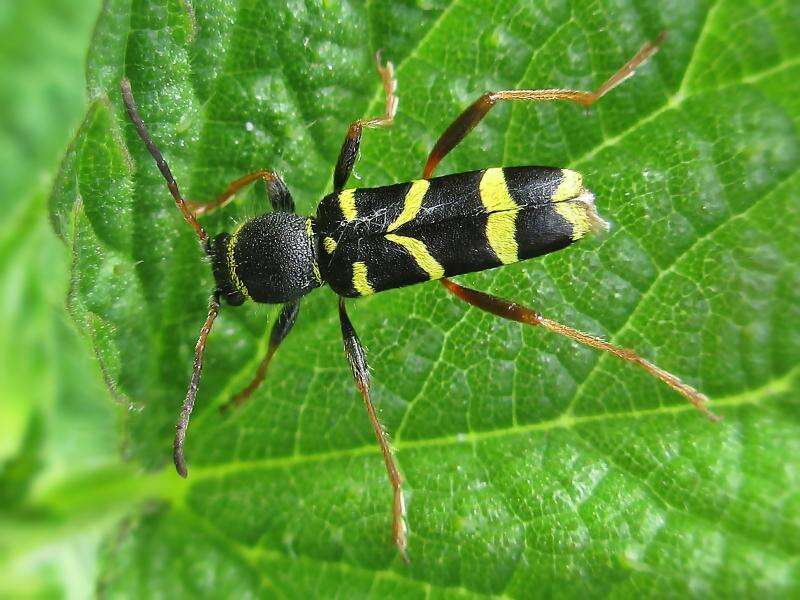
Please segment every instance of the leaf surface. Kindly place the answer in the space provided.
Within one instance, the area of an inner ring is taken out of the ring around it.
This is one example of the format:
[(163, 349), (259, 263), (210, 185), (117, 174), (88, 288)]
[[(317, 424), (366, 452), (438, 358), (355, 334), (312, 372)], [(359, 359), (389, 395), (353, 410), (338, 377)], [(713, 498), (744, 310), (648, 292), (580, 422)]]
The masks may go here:
[[(662, 29), (670, 33), (663, 50), (634, 77), (588, 112), (569, 105), (499, 106), (441, 166), (440, 173), (497, 165), (548, 164), (580, 169), (614, 229), (605, 236), (549, 257), (461, 278), (466, 284), (534, 306), (543, 313), (632, 348), (703, 389), (725, 421), (712, 426), (669, 389), (615, 359), (461, 306), (432, 283), (353, 302), (351, 312), (373, 369), (374, 392), (407, 482), (411, 565), (403, 565), (389, 542), (390, 492), (377, 448), (343, 357), (333, 294), (322, 289), (304, 301), (298, 325), (277, 354), (266, 384), (245, 408), (223, 418), (217, 409), (253, 375), (274, 311), (263, 307), (225, 308), (210, 341), (198, 406), (187, 445), (191, 477), (185, 482), (159, 474), (154, 501), (132, 516), (106, 542), (99, 590), (110, 595), (197, 594), (304, 596), (604, 595), (799, 593), (800, 445), (797, 404), (800, 345), (800, 137), (800, 14), (793, 2), (522, 2), (383, 3), (107, 0), (87, 67), (92, 106), (66, 158), (51, 203), (54, 224), (74, 253), (70, 309), (89, 334), (113, 389), (136, 407), (126, 418), (129, 456), (150, 469), (169, 469), (171, 432), (190, 372), (192, 350), (213, 282), (190, 229), (185, 227), (148, 155), (124, 117), (116, 83), (129, 76), (142, 114), (188, 198), (210, 199), (241, 174), (267, 167), (281, 172), (306, 215), (330, 188), (332, 167), (349, 121), (383, 110), (371, 56), (379, 48), (396, 63), (401, 103), (393, 129), (366, 132), (355, 184), (376, 185), (417, 177), (436, 137), (465, 105), (487, 89), (554, 87), (593, 89)], [(260, 188), (204, 221), (210, 231), (228, 230), (266, 207)]]

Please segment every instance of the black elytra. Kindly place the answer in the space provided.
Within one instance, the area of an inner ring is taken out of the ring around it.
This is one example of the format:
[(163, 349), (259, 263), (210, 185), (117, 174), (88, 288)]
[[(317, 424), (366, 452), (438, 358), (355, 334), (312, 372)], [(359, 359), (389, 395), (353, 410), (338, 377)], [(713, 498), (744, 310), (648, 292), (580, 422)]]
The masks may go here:
[[(594, 92), (552, 89), (487, 92), (464, 110), (442, 134), (428, 157), (421, 179), (371, 188), (344, 189), (357, 157), (363, 129), (391, 125), (397, 108), (392, 64), (376, 60), (386, 96), (385, 114), (351, 123), (334, 170), (334, 191), (321, 200), (314, 216), (296, 215), (292, 198), (281, 177), (268, 169), (251, 173), (231, 183), (227, 190), (212, 202), (188, 202), (182, 197), (171, 172), (140, 117), (127, 79), (121, 82), (123, 101), (137, 132), (155, 160), (183, 217), (194, 228), (210, 257), (216, 285), (196, 347), (193, 372), (172, 448), (177, 471), (185, 477), (184, 440), (199, 384), (204, 349), (222, 300), (232, 306), (252, 302), (284, 305), (270, 332), (268, 348), (252, 382), (222, 408), (238, 407), (260, 386), (276, 350), (296, 322), (302, 297), (325, 284), (339, 296), (339, 313), (345, 352), (380, 448), (392, 489), (392, 538), (402, 557), (407, 559), (408, 532), (402, 478), (370, 394), (370, 377), (365, 351), (346, 312), (345, 299), (361, 297), (404, 286), (438, 280), (457, 298), (500, 317), (543, 328), (635, 364), (676, 390), (711, 419), (718, 419), (707, 407), (708, 399), (697, 390), (633, 352), (544, 317), (531, 308), (456, 284), (449, 277), (498, 267), (565, 248), (606, 225), (595, 209), (594, 196), (585, 186), (581, 174), (569, 169), (536, 166), (496, 167), (433, 178), (435, 167), (484, 117), (498, 101), (563, 100), (589, 106), (633, 74), (657, 50), (665, 35), (646, 45)], [(243, 186), (263, 179), (273, 211), (243, 223), (236, 231), (209, 238), (196, 217), (226, 205)]]

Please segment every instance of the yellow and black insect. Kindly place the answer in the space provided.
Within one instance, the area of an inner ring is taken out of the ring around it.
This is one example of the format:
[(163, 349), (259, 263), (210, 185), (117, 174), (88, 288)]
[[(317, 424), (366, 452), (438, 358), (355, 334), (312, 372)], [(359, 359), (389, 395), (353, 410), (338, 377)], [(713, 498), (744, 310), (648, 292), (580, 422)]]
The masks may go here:
[[(199, 382), (204, 348), (222, 299), (235, 307), (247, 301), (284, 305), (270, 333), (268, 349), (251, 384), (233, 397), (228, 406), (241, 405), (262, 382), (271, 358), (296, 321), (302, 296), (326, 284), (339, 296), (339, 312), (345, 352), (383, 455), (393, 492), (393, 541), (405, 558), (407, 541), (402, 481), (386, 435), (370, 397), (370, 378), (364, 350), (346, 313), (345, 300), (437, 279), (456, 297), (500, 317), (544, 328), (634, 363), (676, 390), (712, 419), (718, 418), (706, 407), (706, 396), (628, 349), (621, 348), (547, 318), (516, 303), (461, 286), (448, 277), (497, 267), (563, 249), (606, 224), (595, 211), (594, 196), (584, 185), (581, 174), (571, 170), (536, 166), (504, 167), (433, 177), (436, 166), (481, 120), (499, 100), (567, 100), (588, 107), (627, 78), (658, 49), (663, 36), (647, 45), (594, 92), (554, 89), (487, 92), (475, 101), (442, 134), (430, 154), (420, 180), (374, 188), (344, 189), (356, 159), (363, 129), (391, 125), (398, 105), (392, 63), (383, 66), (378, 55), (377, 65), (385, 90), (386, 106), (384, 115), (351, 123), (333, 174), (333, 193), (322, 199), (313, 218), (295, 214), (293, 198), (278, 174), (267, 170), (251, 173), (233, 182), (218, 199), (200, 204), (183, 199), (169, 168), (147, 132), (136, 107), (128, 80), (121, 81), (122, 94), (128, 113), (164, 178), (185, 220), (195, 229), (212, 264), (216, 287), (196, 346), (193, 372), (176, 431), (173, 456), (177, 471), (185, 478), (184, 441)], [(241, 188), (260, 179), (265, 182), (273, 211), (246, 222), (231, 235), (225, 232), (210, 239), (196, 217), (227, 204)]]

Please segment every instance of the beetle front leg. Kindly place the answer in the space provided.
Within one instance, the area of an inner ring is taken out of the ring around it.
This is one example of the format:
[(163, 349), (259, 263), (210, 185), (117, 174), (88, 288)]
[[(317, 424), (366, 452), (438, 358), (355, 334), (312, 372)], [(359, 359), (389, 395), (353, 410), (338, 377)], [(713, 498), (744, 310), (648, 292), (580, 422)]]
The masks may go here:
[(288, 336), (296, 321), (299, 311), (300, 299), (284, 304), (278, 317), (271, 329), (267, 351), (260, 363), (255, 375), (249, 384), (237, 393), (226, 403), (220, 407), (221, 412), (225, 412), (230, 409), (237, 408), (246, 402), (250, 397), (261, 385), (265, 379), (268, 368), (274, 355), (282, 341)]
[(203, 202), (186, 200), (187, 204), (191, 211), (197, 216), (208, 214), (223, 207), (232, 201), (237, 193), (244, 187), (261, 179), (265, 183), (269, 200), (273, 211), (295, 213), (295, 207), (293, 199), (288, 189), (280, 176), (275, 172), (268, 170), (259, 170), (243, 176), (229, 184), (225, 191), (213, 200)]

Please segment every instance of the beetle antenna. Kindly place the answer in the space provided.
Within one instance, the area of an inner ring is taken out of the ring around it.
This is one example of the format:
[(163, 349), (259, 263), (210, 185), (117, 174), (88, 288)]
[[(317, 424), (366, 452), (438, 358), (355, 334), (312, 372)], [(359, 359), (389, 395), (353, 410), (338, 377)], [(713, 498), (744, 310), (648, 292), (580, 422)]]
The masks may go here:
[(173, 445), (173, 458), (176, 469), (180, 476), (186, 478), (187, 472), (184, 455), (184, 444), (189, 420), (195, 403), (202, 367), (203, 355), (208, 337), (214, 322), (219, 312), (220, 304), (220, 291), (215, 291), (210, 300), (208, 314), (199, 336), (195, 349), (193, 370), (186, 397), (182, 406), (180, 417), (176, 427), (176, 432)]
[(130, 82), (127, 78), (123, 78), (120, 83), (120, 87), (123, 99), (128, 115), (135, 126), (138, 134), (154, 159), (158, 168), (165, 179), (169, 190), (175, 200), (177, 206), (187, 223), (192, 226), (200, 239), (205, 244), (208, 240), (208, 236), (181, 195), (177, 184), (166, 161), (150, 136), (138, 111), (132, 92)]

